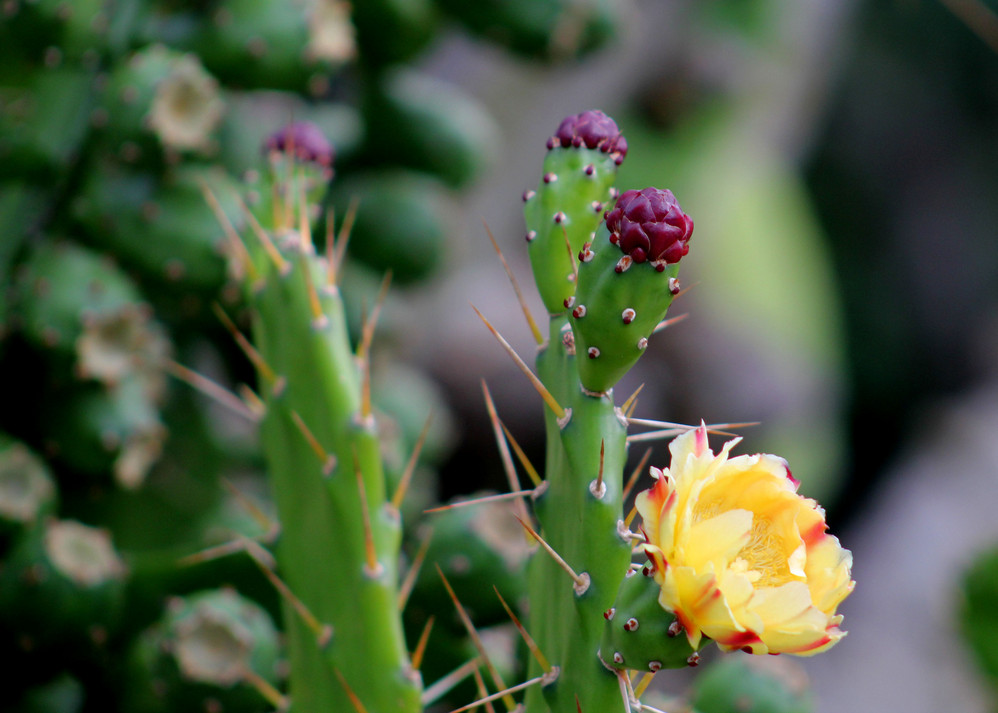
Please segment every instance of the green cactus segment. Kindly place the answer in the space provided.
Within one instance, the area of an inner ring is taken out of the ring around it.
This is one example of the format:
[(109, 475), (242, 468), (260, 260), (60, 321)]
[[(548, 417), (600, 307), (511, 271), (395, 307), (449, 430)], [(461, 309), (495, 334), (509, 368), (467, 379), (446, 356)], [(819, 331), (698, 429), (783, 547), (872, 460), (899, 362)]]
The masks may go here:
[(224, 106), (216, 79), (206, 71), (196, 55), (178, 52), (161, 45), (151, 45), (131, 55), (116, 66), (110, 75), (104, 96), (101, 119), (104, 123), (105, 132), (125, 158), (139, 159), (143, 145), (122, 143), (141, 141), (153, 135), (164, 149), (205, 152), (212, 147), (213, 134), (222, 118)]
[(368, 0), (352, 6), (352, 20), (356, 30), (360, 61), (371, 67), (379, 67), (389, 64), (402, 63), (418, 54), (430, 44), (439, 28), (439, 13), (433, 0)]
[(584, 55), (598, 49), (615, 35), (621, 12), (617, 0), (598, 0), (581, 5), (565, 0), (487, 0), (471, 3), (460, 0), (439, 0), (439, 5), (472, 32), (505, 46), (514, 52), (528, 57), (552, 60), (563, 60)]
[(25, 445), (0, 433), (0, 536), (14, 533), (22, 529), (29, 528), (46, 516), (54, 513), (58, 494), (52, 477), (44, 462)]
[(229, 589), (200, 591), (187, 596), (171, 598), (161, 619), (137, 639), (131, 657), (132, 668), (126, 686), (127, 709), (139, 713), (164, 713), (168, 711), (201, 709), (211, 701), (225, 709), (262, 713), (270, 707), (258, 691), (245, 683), (247, 673), (252, 673), (274, 686), (277, 682), (280, 650), (278, 631), (269, 616), (259, 605)]
[(396, 69), (386, 73), (368, 89), (363, 108), (367, 130), (364, 154), (374, 163), (400, 165), (433, 174), (455, 189), (465, 186), (482, 174), (494, 156), (499, 140), (498, 127), (484, 107), (470, 96), (451, 85), (410, 70)]
[(43, 71), (32, 71), (3, 80), (0, 89), (0, 163), (0, 178), (21, 177), (35, 181), (51, 181), (69, 168), (76, 161), (89, 130), (95, 72), (77, 67), (66, 66)]
[[(621, 585), (613, 607), (604, 612), (605, 626), (600, 649), (602, 658), (608, 665), (621, 669), (631, 669), (654, 672), (663, 668), (681, 668), (696, 664), (698, 657), (674, 616), (664, 610), (658, 600), (661, 589), (652, 577), (645, 575), (644, 570), (632, 570)], [(710, 643), (705, 639), (702, 644)]]
[(676, 279), (678, 264), (669, 264), (661, 273), (650, 262), (633, 263), (618, 273), (617, 268), (624, 255), (609, 239), (609, 233), (604, 223), (599, 228), (593, 243), (582, 250), (579, 265), (578, 288), (571, 304), (572, 324), (578, 356), (577, 364), (582, 383), (586, 389), (596, 392), (606, 392), (631, 368), (644, 351), (655, 328), (662, 320), (679, 288)]
[(126, 569), (107, 532), (72, 520), (53, 520), (46, 521), (43, 527), (34, 529), (13, 548), (0, 572), (0, 629), (6, 638), (12, 631), (17, 633), (10, 638), (40, 649), (72, 648), (93, 644), (94, 627), (100, 627), (105, 635), (116, 625), (123, 603)]
[[(612, 711), (622, 706), (617, 679), (600, 661), (598, 655), (604, 613), (613, 603), (619, 581), (623, 579), (630, 561), (630, 543), (620, 536), (618, 526), (622, 519), (621, 487), (626, 451), (626, 430), (609, 396), (597, 398), (582, 393), (572, 362), (575, 358), (564, 341), (554, 338), (538, 357), (538, 374), (563, 406), (572, 410), (567, 423), (559, 424), (552, 413), (547, 416), (546, 492), (537, 499), (535, 510), (542, 527), (541, 535), (579, 575), (587, 574), (590, 584), (583, 594), (577, 595), (567, 574), (542, 553), (534, 556), (530, 570), (531, 632), (547, 658), (561, 669), (557, 681), (527, 696), (527, 711), (577, 712), (576, 695), (583, 710)], [(552, 319), (551, 334), (564, 334), (565, 316)], [(597, 487), (602, 445), (602, 487)]]
[(218, 291), (225, 279), (224, 232), (204, 197), (201, 187), (207, 187), (218, 200), (229, 219), (236, 227), (241, 226), (244, 220), (234, 196), (239, 185), (223, 171), (214, 167), (183, 166), (170, 173), (161, 181), (150, 174), (125, 169), (111, 162), (100, 162), (90, 173), (73, 207), (75, 215), (85, 227), (92, 241), (100, 247), (114, 252), (121, 260), (159, 283), (178, 284), (187, 289), (208, 292)]
[[(397, 565), (401, 536), (397, 513), (386, 504), (385, 480), (372, 418), (362, 415), (361, 379), (347, 332), (342, 303), (336, 290), (320, 287), (321, 317), (312, 314), (309, 285), (322, 286), (327, 281), (323, 263), (293, 235), (278, 245), (287, 263), (281, 268), (260, 255), (256, 262), (266, 279), (248, 295), (255, 313), (254, 340), (262, 356), (282, 381), (277, 384), (261, 381), (268, 410), (262, 424), (263, 442), (282, 530), (277, 550), (280, 574), (293, 592), (322, 623), (332, 626), (333, 638), (325, 647), (290, 604), (284, 606), (292, 671), (290, 689), (296, 712), (351, 710), (352, 705), (336, 673), (340, 674), (370, 713), (420, 711), (418, 677), (409, 667), (397, 601)], [(373, 572), (366, 558), (363, 501), (366, 505), (377, 562)], [(296, 421), (300, 419), (330, 458), (321, 460)], [(357, 472), (363, 484), (363, 495), (358, 485)]]
[(545, 306), (551, 315), (565, 311), (565, 302), (575, 294), (576, 255), (598, 226), (607, 203), (612, 200), (612, 186), (616, 177), (617, 165), (612, 154), (584, 147), (553, 147), (548, 153), (544, 163), (544, 173), (536, 191), (527, 191), (524, 195), (524, 213), (527, 230), (528, 250), (535, 280)]

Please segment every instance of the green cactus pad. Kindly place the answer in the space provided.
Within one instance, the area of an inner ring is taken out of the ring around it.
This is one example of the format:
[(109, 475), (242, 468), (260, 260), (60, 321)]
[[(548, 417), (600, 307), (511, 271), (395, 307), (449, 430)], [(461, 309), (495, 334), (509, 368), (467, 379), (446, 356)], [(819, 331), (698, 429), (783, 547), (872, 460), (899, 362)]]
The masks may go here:
[(691, 647), (675, 616), (664, 609), (659, 602), (660, 586), (640, 570), (631, 570), (629, 576), (622, 582), (613, 607), (604, 612), (605, 626), (600, 647), (600, 656), (608, 666), (654, 672), (662, 668), (679, 668), (695, 665), (698, 661), (697, 651)]
[(662, 321), (678, 287), (676, 280), (678, 264), (670, 264), (660, 273), (652, 263), (630, 263), (628, 268), (617, 272), (621, 259), (629, 260), (609, 239), (609, 233), (605, 225), (600, 226), (592, 245), (583, 249), (579, 263), (578, 289), (570, 304), (580, 380), (585, 388), (594, 392), (606, 392), (630, 369), (642, 354), (656, 326)]
[(755, 657), (735, 653), (714, 662), (696, 678), (691, 696), (692, 708), (698, 713), (727, 713), (731, 711), (742, 713), (809, 713), (814, 709), (809, 691), (806, 673), (790, 660), (782, 656), (775, 659), (768, 657), (761, 661)]
[(523, 196), (529, 255), (536, 283), (545, 306), (551, 315), (565, 311), (565, 301), (575, 293), (575, 267), (578, 261), (574, 256), (592, 236), (600, 222), (603, 210), (612, 198), (612, 186), (615, 180), (617, 165), (612, 155), (598, 149), (569, 147), (550, 148), (544, 163), (544, 173), (536, 191), (527, 191)]

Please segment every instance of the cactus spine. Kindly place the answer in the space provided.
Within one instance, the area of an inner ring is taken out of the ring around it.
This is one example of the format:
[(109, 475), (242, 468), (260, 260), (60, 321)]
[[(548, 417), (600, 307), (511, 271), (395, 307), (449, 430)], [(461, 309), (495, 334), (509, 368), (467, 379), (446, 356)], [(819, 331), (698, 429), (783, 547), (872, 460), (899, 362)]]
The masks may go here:
[[(369, 712), (419, 711), (421, 683), (409, 664), (397, 602), (397, 564), (401, 539), (399, 515), (388, 499), (368, 392), (366, 346), (352, 349), (333, 265), (316, 253), (309, 237), (307, 217), (293, 230), (282, 198), (284, 187), (278, 180), (270, 222), (274, 243), (261, 245), (251, 264), (246, 264), (249, 302), (254, 312), (254, 341), (266, 366), (260, 369), (266, 410), (260, 429), (282, 527), (276, 550), (279, 575), (316, 620), (305, 618), (290, 600), (284, 607), (291, 667), (290, 692), (296, 712), (356, 710), (350, 696), (355, 695)], [(287, 178), (328, 170), (329, 155), (319, 152), (304, 156), (296, 149), (300, 161), (283, 163)], [(379, 685), (369, 685), (372, 670), (378, 672)], [(282, 141), (272, 146), (292, 155)], [(303, 169), (302, 157), (313, 162)], [(284, 154), (273, 154), (282, 163)]]

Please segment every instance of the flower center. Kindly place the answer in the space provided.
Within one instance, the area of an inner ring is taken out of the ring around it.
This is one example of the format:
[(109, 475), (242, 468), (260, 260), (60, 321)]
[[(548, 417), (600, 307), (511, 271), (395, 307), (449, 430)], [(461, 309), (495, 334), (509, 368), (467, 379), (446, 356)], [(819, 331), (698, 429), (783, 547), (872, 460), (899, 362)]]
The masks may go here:
[(781, 540), (773, 531), (771, 520), (754, 515), (748, 543), (740, 550), (736, 558), (736, 563), (740, 560), (746, 564), (749, 571), (756, 573), (759, 577), (753, 581), (756, 587), (775, 587), (797, 578), (790, 572), (788, 556)]

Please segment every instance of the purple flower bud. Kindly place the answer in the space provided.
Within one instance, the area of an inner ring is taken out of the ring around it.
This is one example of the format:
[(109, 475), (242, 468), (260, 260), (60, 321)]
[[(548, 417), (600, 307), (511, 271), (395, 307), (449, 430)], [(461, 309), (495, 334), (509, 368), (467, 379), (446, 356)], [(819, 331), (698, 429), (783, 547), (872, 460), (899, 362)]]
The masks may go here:
[(548, 150), (558, 146), (579, 148), (584, 146), (590, 149), (599, 149), (616, 157), (618, 165), (627, 154), (627, 143), (613, 119), (598, 110), (588, 110), (576, 115), (567, 117), (561, 123), (555, 134), (547, 143)]
[(681, 208), (671, 191), (649, 187), (640, 191), (628, 190), (619, 197), (614, 208), (604, 215), (611, 242), (617, 246), (636, 263), (651, 261), (661, 272), (667, 264), (675, 264), (689, 252), (688, 242), (693, 231), (693, 221)]
[(334, 156), (334, 148), (318, 126), (310, 122), (301, 121), (291, 123), (270, 135), (265, 142), (265, 151), (293, 152), (296, 158), (302, 161), (314, 163), (324, 167), (331, 167)]

